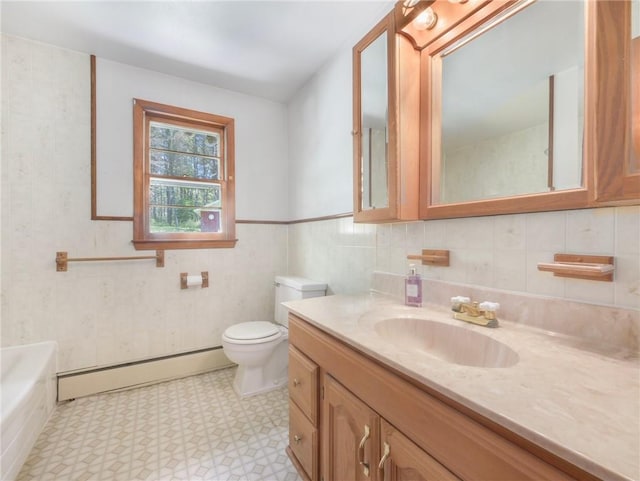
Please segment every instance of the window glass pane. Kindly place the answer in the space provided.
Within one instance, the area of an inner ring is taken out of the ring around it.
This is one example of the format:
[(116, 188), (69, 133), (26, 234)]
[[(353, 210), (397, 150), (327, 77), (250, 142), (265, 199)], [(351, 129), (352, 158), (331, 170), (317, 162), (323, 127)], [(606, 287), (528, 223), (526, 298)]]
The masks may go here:
[(177, 126), (155, 122), (150, 122), (150, 144), (149, 155), (150, 173), (157, 175), (188, 177), (200, 179), (220, 180), (220, 167), (219, 148), (221, 139), (219, 132), (200, 131), (193, 129), (188, 129)]
[(220, 232), (221, 191), (221, 187), (217, 184), (204, 183), (152, 178), (149, 187), (149, 228), (151, 233), (164, 232)]
[(220, 176), (219, 165), (220, 159), (165, 151), (161, 150), (151, 149), (150, 154), (150, 173), (157, 175), (164, 175), (171, 176), (188, 177), (211, 180), (220, 180)]
[(153, 149), (170, 150), (169, 151), (192, 154), (198, 154), (207, 156), (218, 157), (219, 153), (220, 136), (218, 132), (201, 131), (183, 128), (173, 125), (164, 124), (156, 122), (150, 122), (150, 147)]
[(150, 206), (149, 211), (150, 225), (148, 230), (152, 233), (210, 232), (222, 232), (220, 223), (221, 211), (218, 209), (194, 209), (167, 207), (162, 208)]

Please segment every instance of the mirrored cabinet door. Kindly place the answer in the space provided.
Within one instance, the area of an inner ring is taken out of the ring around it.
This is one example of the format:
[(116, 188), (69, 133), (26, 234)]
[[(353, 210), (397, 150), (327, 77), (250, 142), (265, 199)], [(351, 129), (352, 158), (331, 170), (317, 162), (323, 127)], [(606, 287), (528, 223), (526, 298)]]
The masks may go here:
[[(586, 207), (589, 200), (588, 182), (585, 175), (590, 138), (584, 132), (591, 113), (585, 106), (593, 85), (586, 81), (593, 64), (585, 47), (588, 43), (585, 18), (586, 3), (580, 2), (526, 1), (453, 4), (438, 0), (431, 6), (438, 19), (431, 36), (423, 33), (422, 66), (421, 73), (423, 114), (421, 134), (422, 186), (420, 204), (422, 218), (460, 217), (579, 208)], [(540, 25), (545, 25), (545, 35), (540, 35)]]
[(353, 49), (353, 86), (354, 218), (356, 222), (384, 222), (396, 220), (413, 220), (418, 218), (418, 163), (419, 81), (415, 73), (419, 67), (419, 55), (405, 38), (398, 38), (395, 31), (393, 14), (389, 14), (366, 35)]
[[(432, 179), (432, 204), (439, 205), (576, 189), (582, 188), (582, 157), (584, 110), (584, 4), (579, 1), (565, 2), (535, 2), (480, 35), (475, 30), (432, 56), (432, 93), (440, 98), (432, 103), (432, 116), (440, 118), (438, 129), (432, 128), (432, 152), (433, 166), (441, 175)], [(539, 25), (545, 25), (545, 35), (540, 35)]]
[(488, 2), (468, 2), (400, 0), (395, 6), (397, 31), (411, 40), (421, 57), (420, 68), (414, 72), (420, 77), (420, 219), (432, 219), (571, 209), (618, 204), (639, 204), (640, 200), (640, 0), (580, 0), (561, 2), (538, 0), (516, 0)]

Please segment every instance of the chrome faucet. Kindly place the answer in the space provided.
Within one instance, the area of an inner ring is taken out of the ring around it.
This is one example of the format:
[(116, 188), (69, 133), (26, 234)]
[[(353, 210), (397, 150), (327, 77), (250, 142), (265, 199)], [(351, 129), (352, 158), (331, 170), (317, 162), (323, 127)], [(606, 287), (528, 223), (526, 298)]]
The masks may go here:
[(476, 302), (471, 302), (470, 298), (462, 296), (451, 297), (452, 308), (454, 320), (455, 319), (479, 325), (493, 328), (498, 327), (499, 324), (496, 316), (496, 312), (500, 307), (499, 303), (485, 301), (480, 303)]

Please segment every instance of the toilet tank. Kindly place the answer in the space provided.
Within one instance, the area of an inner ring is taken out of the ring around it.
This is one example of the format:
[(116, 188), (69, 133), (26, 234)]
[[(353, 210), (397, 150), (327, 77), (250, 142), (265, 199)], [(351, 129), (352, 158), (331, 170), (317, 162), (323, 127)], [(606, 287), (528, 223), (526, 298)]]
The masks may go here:
[(288, 327), (288, 310), (280, 303), (294, 300), (325, 296), (327, 285), (316, 281), (301, 277), (289, 276), (275, 276), (275, 322)]

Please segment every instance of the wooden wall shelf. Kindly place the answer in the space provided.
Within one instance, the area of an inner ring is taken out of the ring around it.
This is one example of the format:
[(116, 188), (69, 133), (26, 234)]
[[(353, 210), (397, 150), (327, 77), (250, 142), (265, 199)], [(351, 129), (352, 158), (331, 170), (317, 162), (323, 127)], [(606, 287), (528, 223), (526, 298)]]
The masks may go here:
[(554, 276), (572, 278), (609, 282), (613, 281), (614, 265), (614, 257), (609, 256), (576, 255), (574, 254), (554, 254), (554, 263), (538, 263), (538, 270), (542, 271), (553, 272)]
[(421, 255), (408, 255), (406, 259), (415, 260), (421, 260), (422, 265), (441, 266), (449, 266), (450, 258), (449, 254), (449, 250), (443, 250), (423, 249)]

